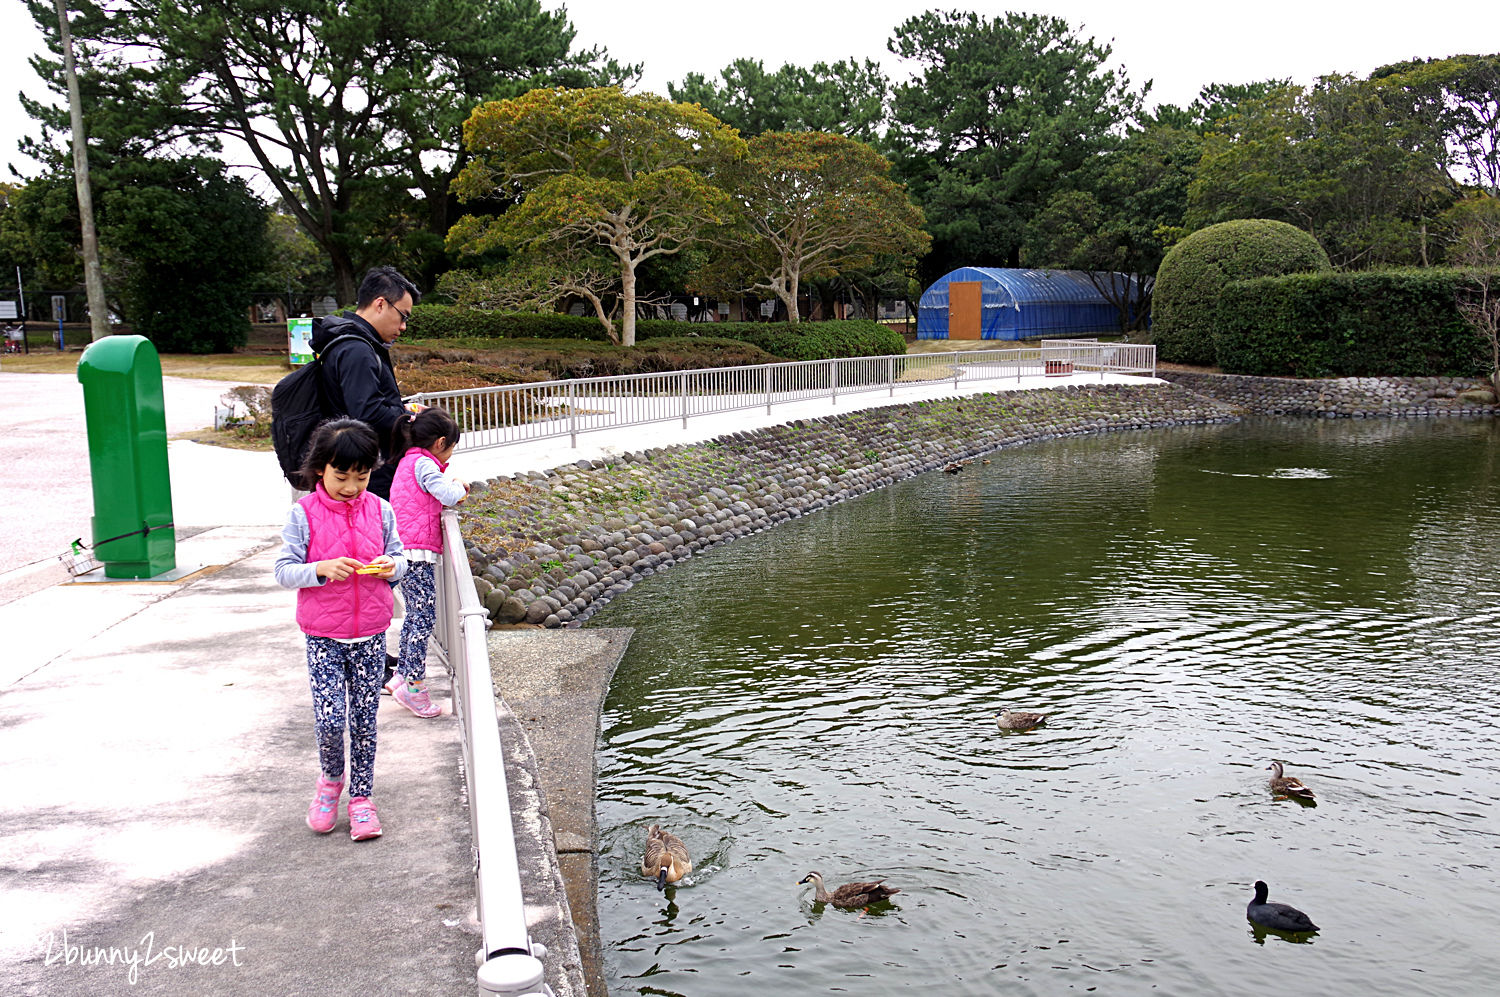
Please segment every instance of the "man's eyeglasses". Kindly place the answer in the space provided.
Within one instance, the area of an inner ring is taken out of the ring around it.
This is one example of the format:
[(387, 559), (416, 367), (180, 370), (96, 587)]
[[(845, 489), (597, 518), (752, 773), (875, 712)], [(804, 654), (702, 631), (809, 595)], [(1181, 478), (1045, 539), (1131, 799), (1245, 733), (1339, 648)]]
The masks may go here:
[(411, 312), (409, 311), (403, 311), (388, 299), (384, 299), (389, 306), (400, 315), (403, 324), (409, 323)]

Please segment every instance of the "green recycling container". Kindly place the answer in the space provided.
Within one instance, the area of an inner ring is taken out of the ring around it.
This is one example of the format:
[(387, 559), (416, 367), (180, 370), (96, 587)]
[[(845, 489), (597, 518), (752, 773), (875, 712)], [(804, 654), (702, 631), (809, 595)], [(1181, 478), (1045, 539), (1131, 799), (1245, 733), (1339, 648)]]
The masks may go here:
[(161, 366), (155, 347), (146, 337), (118, 334), (91, 343), (79, 361), (77, 376), (83, 386), (94, 505), (91, 534), (95, 557), (104, 565), (105, 577), (118, 579), (149, 578), (174, 570), (176, 563)]

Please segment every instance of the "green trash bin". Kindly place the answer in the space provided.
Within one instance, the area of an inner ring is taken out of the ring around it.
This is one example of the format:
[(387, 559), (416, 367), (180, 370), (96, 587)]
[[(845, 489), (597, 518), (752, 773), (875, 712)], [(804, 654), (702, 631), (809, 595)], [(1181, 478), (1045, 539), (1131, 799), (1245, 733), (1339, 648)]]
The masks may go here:
[(91, 518), (94, 555), (104, 566), (105, 577), (118, 579), (149, 578), (172, 571), (176, 565), (161, 365), (156, 349), (146, 337), (120, 335), (97, 340), (83, 352), (76, 375), (83, 386), (95, 515)]

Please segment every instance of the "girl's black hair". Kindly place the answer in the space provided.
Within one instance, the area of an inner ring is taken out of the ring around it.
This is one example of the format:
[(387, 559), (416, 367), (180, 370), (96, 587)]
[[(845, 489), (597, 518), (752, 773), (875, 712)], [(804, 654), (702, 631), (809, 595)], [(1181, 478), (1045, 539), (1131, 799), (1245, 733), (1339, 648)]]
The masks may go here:
[(429, 407), (412, 416), (408, 415), (398, 419), (392, 429), (392, 444), (391, 453), (394, 459), (398, 459), (411, 447), (416, 446), (430, 451), (438, 439), (445, 439), (449, 445), (456, 445), (461, 433), (460, 428), (444, 409), (437, 407)]
[(374, 471), (381, 463), (378, 437), (372, 428), (362, 421), (345, 417), (328, 420), (318, 425), (311, 437), (307, 453), (301, 468), (305, 489), (314, 490), (326, 467), (331, 466), (341, 471)]

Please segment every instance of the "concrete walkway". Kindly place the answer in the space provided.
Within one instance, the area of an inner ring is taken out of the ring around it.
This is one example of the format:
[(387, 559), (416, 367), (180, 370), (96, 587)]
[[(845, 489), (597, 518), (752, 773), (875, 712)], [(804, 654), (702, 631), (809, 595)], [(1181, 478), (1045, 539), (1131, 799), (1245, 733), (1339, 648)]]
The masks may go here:
[[(315, 836), (303, 823), (316, 763), (301, 635), (293, 622), (294, 594), (277, 586), (270, 573), (290, 497), (272, 456), (172, 441), (169, 452), (179, 568), (204, 569), (176, 582), (71, 582), (55, 557), (74, 536), (88, 537), (92, 501), (79, 385), (71, 375), (1, 374), (0, 428), (12, 445), (0, 467), (0, 497), (14, 517), (0, 556), (0, 626), (10, 650), (0, 663), (0, 889), (0, 990), (19, 993), (473, 994), (475, 934), (468, 820), (446, 676), (434, 668), (431, 681), (445, 716), (425, 722), (383, 699), (375, 796), (387, 834), (372, 842), (351, 843), (344, 820), (331, 836)], [(454, 471), (471, 480), (708, 438), (765, 425), (893, 403), (882, 394), (801, 403), (774, 413), (746, 412), (584, 436), (575, 451), (563, 440), (457, 455)], [(556, 830), (580, 837), (591, 832), (593, 726), (586, 733), (545, 745), (555, 795), (574, 816)], [(165, 379), (169, 431), (202, 427), (228, 384)], [(549, 982), (560, 995), (582, 992), (575, 950), (548, 954)], [(566, 909), (552, 867), (534, 870), (538, 922)], [(1097, 374), (962, 386), (959, 393), (1098, 382)], [(952, 382), (904, 389), (896, 403), (954, 395)], [(572, 653), (532, 644), (538, 677)], [(551, 842), (535, 842), (534, 860), (556, 859)], [(562, 632), (532, 632), (532, 641), (577, 640)], [(517, 695), (545, 696), (548, 689), (516, 682)], [(506, 743), (508, 766), (529, 747)], [(518, 771), (512, 789), (536, 782)]]

